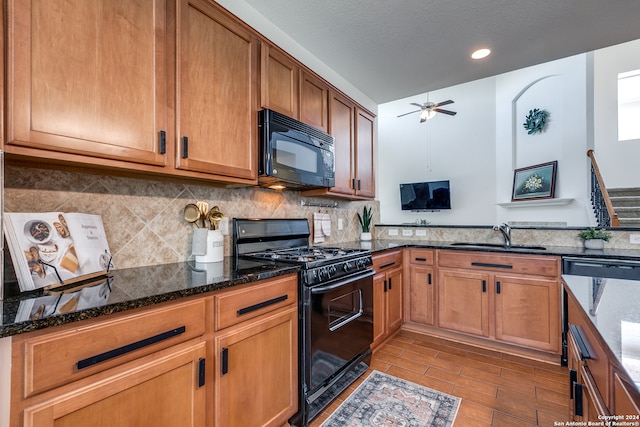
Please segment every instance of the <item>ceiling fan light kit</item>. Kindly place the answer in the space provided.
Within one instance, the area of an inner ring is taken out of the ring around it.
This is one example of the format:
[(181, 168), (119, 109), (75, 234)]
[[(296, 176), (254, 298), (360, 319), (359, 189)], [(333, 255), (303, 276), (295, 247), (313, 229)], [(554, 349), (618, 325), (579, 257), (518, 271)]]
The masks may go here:
[(439, 108), (441, 106), (451, 104), (455, 102), (452, 100), (448, 100), (437, 103), (427, 102), (422, 104), (414, 103), (409, 104), (421, 108), (418, 110), (410, 111), (410, 112), (398, 115), (397, 117), (401, 117), (406, 115), (415, 113), (420, 112), (420, 123), (422, 123), (429, 119), (433, 118), (437, 113), (441, 113), (453, 116), (457, 114), (456, 112)]

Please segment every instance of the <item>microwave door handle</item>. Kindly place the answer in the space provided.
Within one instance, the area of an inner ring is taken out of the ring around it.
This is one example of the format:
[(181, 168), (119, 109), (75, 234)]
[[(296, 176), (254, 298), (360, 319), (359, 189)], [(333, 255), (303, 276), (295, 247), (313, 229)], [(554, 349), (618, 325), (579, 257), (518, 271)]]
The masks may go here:
[(354, 313), (353, 315), (337, 324), (329, 327), (329, 331), (333, 332), (353, 321), (363, 315), (363, 303), (362, 290), (358, 290), (359, 292), (359, 308), (358, 312)]

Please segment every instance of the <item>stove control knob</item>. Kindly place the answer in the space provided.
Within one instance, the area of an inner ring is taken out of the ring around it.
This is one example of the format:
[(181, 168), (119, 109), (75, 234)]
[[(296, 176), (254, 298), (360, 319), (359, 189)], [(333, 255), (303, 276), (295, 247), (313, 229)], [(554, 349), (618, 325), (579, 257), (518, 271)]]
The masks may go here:
[(322, 268), (318, 270), (318, 276), (320, 280), (322, 280), (328, 277), (328, 274), (325, 268)]
[(331, 276), (335, 275), (335, 274), (337, 270), (335, 266), (334, 265), (330, 265), (332, 266), (329, 266), (328, 271), (329, 269), (329, 276)]
[(343, 270), (346, 272), (350, 271), (353, 267), (351, 263), (352, 262), (347, 261), (343, 266)]

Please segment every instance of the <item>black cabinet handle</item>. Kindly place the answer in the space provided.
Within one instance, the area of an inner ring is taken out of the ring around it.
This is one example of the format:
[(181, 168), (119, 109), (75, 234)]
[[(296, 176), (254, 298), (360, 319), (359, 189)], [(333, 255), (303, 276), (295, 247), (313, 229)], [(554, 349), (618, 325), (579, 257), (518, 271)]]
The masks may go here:
[(486, 280), (482, 280), (482, 292), (485, 293), (487, 291), (486, 286)]
[(76, 364), (78, 370), (83, 369), (114, 358), (137, 350), (142, 348), (179, 335), (186, 332), (186, 326), (182, 326), (139, 341), (87, 358), (79, 361)]
[(391, 290), (392, 288), (392, 280), (390, 277), (388, 280), (389, 284), (388, 282), (388, 289)]
[(357, 190), (361, 190), (361, 180), (359, 179), (358, 178), (357, 183), (358, 183)]
[(569, 328), (579, 348), (581, 360), (591, 359), (591, 355), (585, 342), (585, 339), (580, 330), (576, 325), (569, 325)]
[(222, 375), (224, 375), (228, 373), (228, 348), (223, 348), (221, 354), (221, 371)]
[(265, 301), (237, 310), (237, 315), (240, 316), (260, 309), (284, 301), (288, 299), (288, 295), (283, 295), (278, 297)]
[(204, 358), (200, 358), (198, 364), (198, 387), (203, 387), (205, 384), (205, 364), (206, 362)]
[(498, 268), (507, 269), (511, 269), (514, 267), (511, 265), (502, 264), (486, 263), (477, 262), (473, 262), (472, 261), (471, 266), (481, 267)]
[(416, 256), (415, 261), (418, 261), (425, 262), (427, 259), (423, 257), (417, 257)]
[(583, 414), (583, 401), (582, 397), (583, 391), (583, 385), (579, 383), (575, 382), (574, 383), (574, 415), (577, 416), (582, 416)]
[(431, 273), (428, 273), (427, 278), (427, 284), (430, 285), (432, 284), (432, 277)]
[(574, 385), (577, 381), (577, 371), (573, 369), (569, 369), (569, 376), (570, 382), (569, 380), (570, 386), (570, 399), (574, 399)]
[(501, 293), (501, 283), (502, 282), (498, 281), (496, 283), (496, 293), (499, 294)]
[(164, 130), (160, 130), (162, 131), (159, 131), (159, 153), (162, 154), (166, 154), (166, 133)]
[(393, 262), (390, 262), (380, 265), (380, 267), (378, 268), (382, 269), (392, 266), (395, 264), (395, 261), (391, 261)]
[(387, 280), (385, 279), (383, 283), (385, 284), (383, 286), (384, 292), (387, 292)]
[(356, 180), (354, 177), (352, 180), (352, 186), (353, 190), (354, 190), (358, 189), (356, 187)]
[(183, 136), (182, 139), (182, 158), (186, 159), (187, 157), (188, 159), (188, 138), (187, 136)]

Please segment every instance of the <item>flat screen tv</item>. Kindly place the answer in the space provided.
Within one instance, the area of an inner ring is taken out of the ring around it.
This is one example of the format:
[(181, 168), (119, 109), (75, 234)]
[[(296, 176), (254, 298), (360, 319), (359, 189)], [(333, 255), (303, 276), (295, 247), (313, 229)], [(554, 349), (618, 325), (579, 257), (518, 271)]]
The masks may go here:
[(402, 210), (436, 210), (451, 209), (450, 198), (450, 185), (449, 180), (436, 181), (415, 183), (400, 184), (400, 188), (401, 204)]

